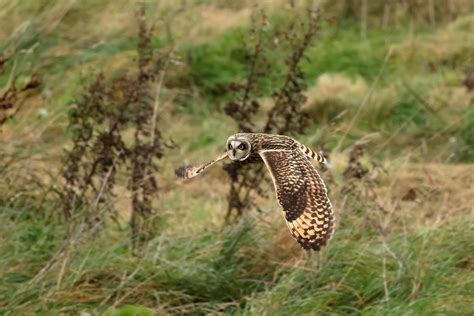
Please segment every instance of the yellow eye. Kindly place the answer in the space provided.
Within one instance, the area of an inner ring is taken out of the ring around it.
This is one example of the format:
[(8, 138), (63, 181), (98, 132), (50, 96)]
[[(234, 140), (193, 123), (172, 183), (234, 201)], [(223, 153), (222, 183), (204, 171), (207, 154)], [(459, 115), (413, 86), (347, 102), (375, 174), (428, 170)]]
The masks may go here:
[(238, 147), (238, 149), (243, 150), (245, 150), (246, 147), (245, 144), (240, 144)]
[(229, 150), (232, 149), (232, 146), (229, 142), (228, 147)]

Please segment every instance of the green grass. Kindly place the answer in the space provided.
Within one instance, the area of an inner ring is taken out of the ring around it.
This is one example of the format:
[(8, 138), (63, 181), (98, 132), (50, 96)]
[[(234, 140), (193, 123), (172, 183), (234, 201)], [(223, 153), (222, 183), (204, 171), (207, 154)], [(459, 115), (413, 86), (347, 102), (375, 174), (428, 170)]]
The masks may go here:
[(229, 84), (244, 77), (246, 73), (244, 63), (246, 52), (242, 49), (244, 32), (240, 30), (236, 30), (225, 34), (225, 35), (210, 43), (205, 43), (196, 47), (191, 47), (187, 53), (186, 59), (190, 67), (190, 75), (193, 79), (193, 82), (202, 89), (206, 95), (210, 95), (221, 96), (227, 93)]
[[(164, 234), (152, 242), (142, 258), (134, 257), (129, 250), (128, 230), (116, 230), (80, 241), (69, 252), (67, 261), (60, 259), (38, 281), (30, 282), (64, 243), (62, 236), (64, 231), (56, 221), (37, 220), (34, 225), (28, 221), (2, 215), (1, 223), (5, 230), (0, 248), (2, 252), (0, 297), (3, 313), (8, 311), (15, 314), (76, 311), (103, 312), (114, 303), (142, 305), (155, 310), (162, 308), (169, 311), (187, 306), (195, 313), (218, 310), (240, 314), (258, 314), (273, 311), (281, 315), (310, 313), (316, 310), (322, 313), (348, 314), (432, 314), (467, 315), (473, 307), (469, 300), (474, 288), (474, 274), (472, 270), (473, 236), (472, 225), (465, 221), (454, 220), (442, 226), (423, 229), (408, 234), (398, 230), (388, 235), (386, 247), (378, 233), (356, 235), (349, 225), (341, 228), (328, 248), (322, 252), (318, 267), (314, 257), (305, 264), (289, 267), (260, 256), (271, 235), (258, 233), (250, 221), (221, 231), (213, 230), (199, 234), (175, 236)], [(68, 272), (58, 284), (58, 278), (63, 262)], [(343, 217), (343, 223), (351, 220)]]
[(462, 144), (461, 146), (455, 154), (454, 160), (457, 161), (474, 162), (474, 111), (470, 110), (465, 113), (461, 133), (460, 131), (459, 137)]
[[(385, 60), (391, 46), (406, 40), (408, 28), (389, 29), (383, 30), (372, 29), (367, 33), (367, 40), (361, 40), (358, 25), (350, 23), (336, 30), (332, 25), (325, 25), (319, 32), (314, 43), (307, 53), (302, 63), (302, 68), (306, 77), (306, 81), (310, 84), (322, 73), (340, 73), (353, 78), (359, 76), (370, 82), (374, 81), (379, 75), (384, 67), (380, 81), (387, 84), (397, 76), (403, 74), (405, 65), (399, 61), (393, 59), (385, 66)], [(216, 97), (225, 97), (228, 92), (228, 86), (232, 81), (240, 82), (245, 76), (247, 72), (245, 64), (247, 53), (243, 48), (246, 41), (246, 29), (237, 29), (228, 32), (211, 42), (207, 42), (195, 47), (187, 48), (187, 60), (190, 66), (190, 74), (194, 79), (195, 84), (202, 88), (206, 94)], [(272, 92), (284, 73), (284, 66), (281, 62), (281, 55), (286, 53), (287, 47), (277, 45), (273, 50), (267, 51), (266, 54), (271, 64), (268, 77), (263, 83), (264, 95)], [(275, 21), (279, 21), (279, 17), (275, 17)], [(423, 27), (421, 32), (427, 32)]]
[[(336, 245), (332, 247), (324, 261), (321, 268), (315, 276), (309, 277), (307, 271), (295, 271), (289, 274), (286, 281), (276, 285), (274, 289), (258, 297), (257, 305), (268, 297), (269, 302), (262, 306), (262, 311), (272, 308), (283, 314), (293, 314), (310, 313), (315, 310), (325, 313), (344, 314), (348, 313), (377, 314), (415, 314), (450, 313), (468, 314), (473, 305), (467, 303), (473, 286), (472, 273), (471, 278), (466, 279), (461, 266), (468, 253), (463, 250), (472, 249), (469, 241), (473, 234), (466, 228), (464, 236), (459, 236), (459, 224), (453, 223), (442, 229), (427, 230), (406, 236), (398, 234), (388, 243), (388, 247), (397, 258), (390, 255), (380, 242), (366, 241), (362, 243), (336, 241), (343, 246)], [(445, 304), (439, 297), (448, 297), (457, 304)], [(447, 283), (460, 285), (454, 291)], [(344, 230), (338, 236), (344, 235)]]

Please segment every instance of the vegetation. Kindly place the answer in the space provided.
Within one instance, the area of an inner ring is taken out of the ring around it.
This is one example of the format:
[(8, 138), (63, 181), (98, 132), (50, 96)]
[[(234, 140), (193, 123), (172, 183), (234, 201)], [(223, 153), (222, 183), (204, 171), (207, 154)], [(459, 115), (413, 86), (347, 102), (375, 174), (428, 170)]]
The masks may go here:
[[(260, 1), (257, 9), (252, 1), (165, 1), (145, 3), (148, 26), (137, 22), (137, 5), (124, 0), (80, 1), (0, 1), (0, 253), (0, 315), (60, 314), (67, 315), (235, 314), (240, 315), (360, 314), (373, 315), (470, 315), (474, 309), (473, 179), (474, 169), (474, 43), (472, 39), (474, 8), (471, 1), (328, 1), (321, 4), (317, 29), (300, 55), (296, 55), (308, 28), (291, 22), (307, 13), (306, 1)], [(230, 178), (224, 169), (215, 167), (198, 179), (184, 183), (174, 177), (173, 170), (184, 163), (205, 161), (220, 153), (228, 135), (246, 129), (261, 131), (271, 122), (267, 131), (289, 133), (314, 149), (330, 152), (331, 168), (323, 173), (337, 217), (336, 235), (322, 252), (308, 255), (291, 238), (271, 189), (262, 179), (254, 182), (265, 187), (265, 195), (257, 189), (241, 218), (227, 225)], [(74, 153), (78, 152), (80, 171), (72, 190), (67, 171)], [(81, 185), (91, 185), (81, 204), (68, 204), (67, 193), (74, 195)], [(288, 108), (294, 106), (292, 122), (305, 119), (291, 128), (285, 126)], [(89, 180), (82, 177), (96, 162), (98, 170)], [(83, 228), (104, 213), (95, 229)], [(288, 77), (295, 78), (296, 86), (284, 85)], [(136, 227), (148, 226), (139, 237)], [(131, 240), (141, 242), (139, 253)], [(89, 131), (92, 138), (77, 137)]]
[[(136, 71), (132, 74), (122, 73), (116, 76), (111, 83), (107, 83), (105, 75), (101, 73), (90, 85), (71, 110), (68, 129), (72, 132), (73, 147), (66, 152), (64, 169), (62, 173), (64, 183), (59, 191), (62, 203), (65, 221), (74, 221), (81, 220), (90, 227), (105, 223), (103, 213), (112, 213), (112, 217), (116, 219), (116, 212), (113, 201), (117, 175), (125, 166), (129, 171), (124, 174), (128, 179), (128, 186), (132, 201), (131, 227), (134, 246), (153, 237), (155, 227), (151, 224), (157, 216), (153, 214), (152, 201), (158, 191), (156, 174), (159, 170), (156, 160), (163, 157), (164, 151), (162, 136), (157, 119), (164, 74), (171, 58), (170, 54), (156, 58), (151, 46), (152, 29), (146, 23), (145, 6), (141, 5), (137, 14), (138, 34)], [(127, 133), (133, 134), (133, 142), (127, 142)], [(87, 214), (73, 214), (79, 211)]]

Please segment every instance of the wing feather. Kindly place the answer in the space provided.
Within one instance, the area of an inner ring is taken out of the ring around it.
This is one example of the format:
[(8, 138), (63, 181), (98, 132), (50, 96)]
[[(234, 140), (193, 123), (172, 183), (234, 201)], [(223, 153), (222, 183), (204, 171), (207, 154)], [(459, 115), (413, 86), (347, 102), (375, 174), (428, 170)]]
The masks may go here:
[(279, 203), (282, 207), (288, 227), (292, 235), (301, 246), (306, 249), (320, 250), (332, 236), (334, 224), (334, 217), (331, 204), (327, 195), (327, 191), (324, 183), (314, 167), (305, 155), (300, 150), (273, 150), (269, 151), (261, 150), (260, 154), (270, 172), (274, 184), (277, 197)]

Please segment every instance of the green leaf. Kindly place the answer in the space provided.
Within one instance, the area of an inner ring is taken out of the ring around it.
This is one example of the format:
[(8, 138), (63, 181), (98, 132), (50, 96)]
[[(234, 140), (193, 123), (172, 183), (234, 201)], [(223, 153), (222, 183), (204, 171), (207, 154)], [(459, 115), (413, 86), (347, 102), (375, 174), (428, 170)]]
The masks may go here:
[(129, 305), (125, 305), (121, 307), (116, 309), (114, 308), (108, 310), (105, 314), (107, 316), (153, 316), (154, 314), (152, 310), (148, 308), (141, 306)]

